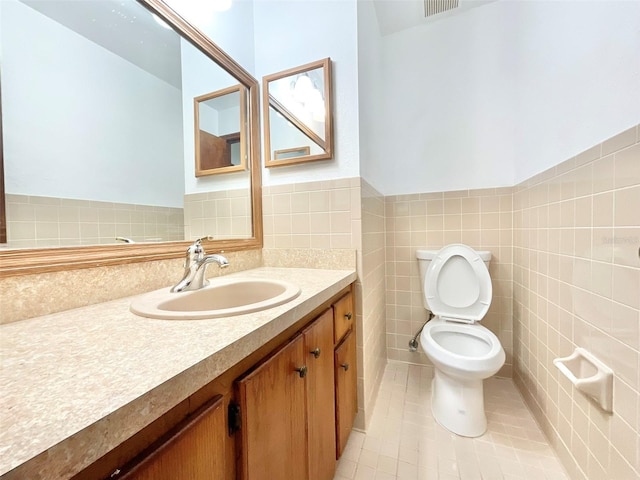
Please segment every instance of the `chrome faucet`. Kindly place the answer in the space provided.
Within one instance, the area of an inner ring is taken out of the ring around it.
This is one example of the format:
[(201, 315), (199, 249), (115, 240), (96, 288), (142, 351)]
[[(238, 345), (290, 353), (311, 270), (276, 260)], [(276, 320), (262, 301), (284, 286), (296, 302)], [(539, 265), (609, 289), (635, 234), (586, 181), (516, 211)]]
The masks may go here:
[(184, 268), (185, 268), (183, 277), (181, 281), (171, 288), (171, 292), (179, 292), (197, 290), (202, 288), (210, 283), (205, 278), (205, 274), (207, 266), (212, 263), (217, 263), (221, 269), (229, 266), (228, 260), (224, 256), (217, 254), (206, 255), (201, 243), (202, 240), (209, 237), (197, 239), (188, 249), (187, 248)]

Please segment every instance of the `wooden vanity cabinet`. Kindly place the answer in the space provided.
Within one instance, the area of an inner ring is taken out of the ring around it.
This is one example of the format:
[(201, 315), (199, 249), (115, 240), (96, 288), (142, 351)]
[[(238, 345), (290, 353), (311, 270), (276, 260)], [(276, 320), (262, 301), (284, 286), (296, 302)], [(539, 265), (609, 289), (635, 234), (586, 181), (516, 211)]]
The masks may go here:
[(241, 414), (239, 478), (246, 480), (260, 480), (268, 478), (330, 480), (334, 477), (336, 461), (335, 452), (335, 431), (333, 422), (326, 420), (335, 418), (334, 402), (333, 321), (333, 311), (328, 309), (288, 343), (253, 370), (236, 382), (236, 396)]
[(337, 460), (343, 449), (352, 427), (356, 409), (356, 353), (352, 287), (348, 287), (233, 366), (97, 461), (74, 476), (72, 480), (201, 480), (333, 480)]

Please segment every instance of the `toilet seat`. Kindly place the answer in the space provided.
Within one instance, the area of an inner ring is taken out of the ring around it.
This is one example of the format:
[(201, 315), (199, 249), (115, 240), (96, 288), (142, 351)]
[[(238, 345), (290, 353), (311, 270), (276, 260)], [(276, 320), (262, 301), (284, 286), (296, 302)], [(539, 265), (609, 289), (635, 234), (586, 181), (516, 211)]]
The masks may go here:
[(426, 273), (424, 288), (426, 299), (432, 312), (444, 320), (465, 323), (474, 323), (481, 320), (488, 311), (492, 296), (492, 285), (488, 270), (484, 262), (477, 252), (465, 245), (459, 244), (452, 244), (441, 249), (434, 257)]
[[(483, 377), (491, 376), (504, 364), (505, 356), (501, 343), (495, 334), (483, 326), (447, 322), (439, 317), (427, 323), (420, 335), (420, 342), (425, 352), (432, 362), (450, 374), (454, 368), (455, 372), (465, 372), (465, 375), (479, 374)], [(452, 335), (483, 343), (483, 351), (468, 351), (464, 352), (456, 350), (438, 340), (439, 334)]]

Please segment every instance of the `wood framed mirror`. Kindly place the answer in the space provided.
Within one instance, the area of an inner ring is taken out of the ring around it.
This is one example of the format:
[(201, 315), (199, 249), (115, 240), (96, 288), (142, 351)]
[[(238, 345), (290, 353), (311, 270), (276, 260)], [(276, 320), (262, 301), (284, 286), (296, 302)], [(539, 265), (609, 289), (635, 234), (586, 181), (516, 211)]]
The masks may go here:
[(247, 165), (246, 156), (246, 125), (247, 121), (246, 98), (246, 88), (239, 84), (228, 88), (198, 96), (194, 100), (195, 164), (195, 176), (217, 175), (245, 170)]
[(263, 77), (263, 107), (265, 167), (277, 167), (333, 158), (332, 89), (331, 58), (326, 58), (321, 60)]
[[(0, 277), (183, 257), (186, 248), (197, 237), (213, 236), (214, 240), (204, 242), (208, 252), (262, 248), (262, 222), (259, 108), (259, 89), (257, 80), (208, 38), (160, 0), (106, 0), (102, 2), (30, 1), (18, 2), (0, 2), (3, 17), (2, 44), (2, 114), (4, 189), (3, 203), (6, 208), (7, 242), (0, 251)], [(246, 112), (245, 132), (246, 170), (196, 178), (193, 98), (235, 85)], [(225, 196), (242, 202), (243, 218), (235, 218), (233, 212), (219, 223), (227, 229), (222, 231), (204, 204)], [(92, 38), (92, 29), (100, 24), (111, 29), (111, 33), (99, 32)], [(165, 219), (175, 213), (179, 219), (161, 231)], [(70, 44), (78, 45), (84, 56), (74, 54)], [(77, 67), (68, 74), (63, 71), (63, 63)], [(64, 17), (66, 7), (82, 9)], [(191, 202), (199, 216), (187, 214)], [(177, 205), (163, 201), (171, 193)], [(114, 45), (102, 45), (99, 39), (112, 40)], [(118, 242), (116, 237), (133, 240), (131, 244)], [(69, 44), (65, 47), (53, 42), (61, 39)], [(160, 91), (166, 94), (161, 101), (154, 94)], [(124, 166), (116, 177), (116, 162)], [(118, 35), (113, 35), (114, 22), (118, 22)], [(36, 18), (36, 22), (24, 25), (23, 20)], [(32, 190), (37, 184), (44, 185), (43, 191)], [(155, 123), (159, 117), (168, 117), (167, 122)], [(50, 29), (56, 38), (44, 38)], [(78, 224), (78, 220), (87, 220), (91, 225)], [(72, 18), (84, 24), (70, 24)], [(35, 50), (27, 56), (24, 48)]]

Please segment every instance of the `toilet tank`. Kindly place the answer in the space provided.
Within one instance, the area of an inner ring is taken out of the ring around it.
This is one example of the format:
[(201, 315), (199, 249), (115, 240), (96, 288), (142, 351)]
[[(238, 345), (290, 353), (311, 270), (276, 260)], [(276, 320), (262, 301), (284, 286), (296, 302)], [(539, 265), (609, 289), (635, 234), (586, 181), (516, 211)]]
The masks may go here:
[[(418, 259), (420, 278), (420, 282), (422, 293), (423, 304), (425, 309), (429, 310), (424, 290), (424, 282), (426, 277), (426, 273), (431, 261), (438, 252), (438, 250), (416, 250), (416, 258)], [(476, 252), (484, 262), (488, 269), (490, 264), (491, 256), (491, 251), (476, 251)]]

